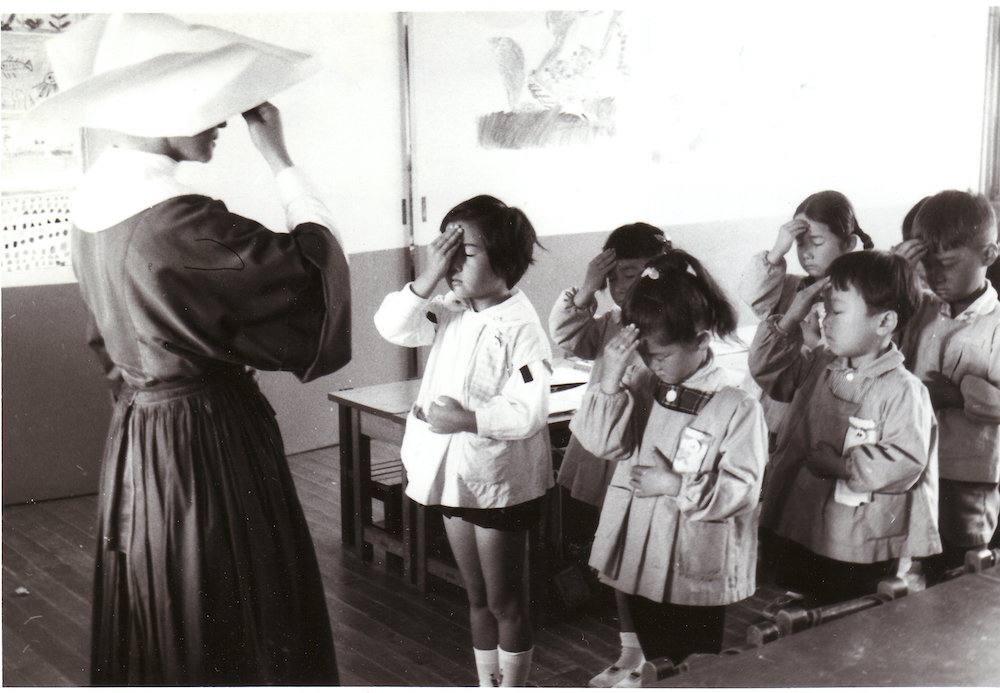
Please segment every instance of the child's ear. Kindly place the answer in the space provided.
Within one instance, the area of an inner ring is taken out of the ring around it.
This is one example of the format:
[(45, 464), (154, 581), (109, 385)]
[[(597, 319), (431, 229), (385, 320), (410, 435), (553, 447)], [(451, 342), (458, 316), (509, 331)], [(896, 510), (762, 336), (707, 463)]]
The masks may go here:
[(711, 333), (706, 330), (700, 330), (696, 336), (697, 343), (699, 348), (704, 348), (708, 346), (711, 340)]
[(880, 335), (890, 335), (895, 332), (898, 325), (898, 314), (893, 310), (888, 310), (883, 312), (878, 324), (877, 331)]
[(1000, 246), (995, 242), (986, 245), (983, 252), (983, 257), (985, 266), (990, 267), (997, 259), (998, 255), (1000, 255)]
[(852, 233), (846, 240), (844, 244), (845, 252), (851, 252), (856, 248), (858, 240), (858, 236)]

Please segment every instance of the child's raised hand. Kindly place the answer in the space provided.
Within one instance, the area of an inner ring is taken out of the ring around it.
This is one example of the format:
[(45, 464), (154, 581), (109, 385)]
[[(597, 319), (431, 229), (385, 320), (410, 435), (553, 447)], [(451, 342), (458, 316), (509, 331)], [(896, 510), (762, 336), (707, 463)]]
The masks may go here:
[(646, 497), (664, 495), (677, 495), (681, 482), (681, 477), (667, 466), (666, 460), (657, 458), (650, 466), (638, 465), (632, 466), (630, 484), (634, 488), (636, 497)]
[(780, 227), (774, 247), (767, 255), (768, 262), (773, 265), (778, 263), (792, 248), (799, 236), (808, 231), (809, 225), (807, 221), (803, 219), (793, 219)]
[(912, 264), (915, 265), (926, 255), (928, 249), (926, 243), (919, 239), (910, 239), (897, 245), (892, 248), (892, 252), (903, 257)]
[(616, 251), (612, 248), (603, 251), (591, 260), (588, 266), (583, 286), (575, 298), (575, 302), (578, 307), (585, 307), (591, 302), (594, 296), (605, 284), (609, 272), (614, 268), (616, 260)]
[(819, 344), (822, 339), (822, 332), (818, 313), (815, 309), (810, 311), (800, 324), (802, 328), (804, 345), (809, 349), (813, 349)]
[(620, 390), (622, 378), (639, 344), (639, 330), (633, 325), (626, 325), (606, 345), (604, 349), (604, 368), (601, 379), (601, 390), (607, 394), (615, 394)]
[(426, 267), (411, 285), (414, 293), (423, 298), (427, 298), (441, 279), (446, 275), (454, 255), (463, 244), (464, 230), (460, 223), (448, 224), (443, 232), (430, 244)]
[(431, 426), (431, 432), (445, 434), (449, 434), (462, 431), (477, 432), (475, 413), (466, 409), (456, 400), (450, 397), (442, 396), (437, 399), (423, 412), (425, 419)]
[(789, 333), (796, 325), (801, 323), (811, 311), (814, 304), (822, 299), (824, 290), (830, 285), (829, 277), (824, 277), (797, 293), (789, 307), (778, 323), (779, 329)]
[(948, 408), (964, 408), (964, 398), (959, 385), (939, 371), (930, 371), (925, 374), (924, 384), (927, 388), (933, 408), (937, 410)]
[(846, 466), (846, 461), (833, 446), (825, 442), (818, 442), (810, 449), (806, 462), (806, 466), (813, 475), (823, 478), (845, 479), (849, 478)]

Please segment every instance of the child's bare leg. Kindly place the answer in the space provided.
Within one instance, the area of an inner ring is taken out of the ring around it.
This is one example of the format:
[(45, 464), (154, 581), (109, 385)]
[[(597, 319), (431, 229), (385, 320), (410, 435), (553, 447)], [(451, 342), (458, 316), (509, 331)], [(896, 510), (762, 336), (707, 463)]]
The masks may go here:
[(475, 530), (489, 608), (497, 622), (500, 648), (509, 652), (522, 652), (532, 647), (532, 636), (529, 612), (529, 595), (527, 575), (527, 531), (503, 531), (475, 526)]
[(479, 553), (476, 534), (476, 526), (457, 517), (443, 519), (451, 548), (463, 578), (470, 604), (470, 622), (474, 648), (481, 650), (496, 650), (499, 641), (498, 624), (489, 607), (487, 588)]

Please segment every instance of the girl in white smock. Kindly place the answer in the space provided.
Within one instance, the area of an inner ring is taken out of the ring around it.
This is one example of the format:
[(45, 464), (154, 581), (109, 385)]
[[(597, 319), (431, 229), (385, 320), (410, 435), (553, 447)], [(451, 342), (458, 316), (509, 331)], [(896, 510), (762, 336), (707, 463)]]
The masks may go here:
[[(554, 482), (547, 424), (551, 354), (548, 339), (530, 300), (514, 286), (530, 265), (537, 234), (523, 212), (485, 194), (458, 205), (443, 218), (440, 236), (431, 244), (425, 270), (401, 290), (387, 296), (374, 319), (381, 336), (400, 346), (432, 345), (418, 397), (408, 416), (401, 454), (408, 478), (407, 495), (420, 504), (437, 507), (445, 517), (445, 528), (469, 597), (472, 634), (480, 685), (521, 686), (526, 680), (532, 656), (532, 635), (528, 609), (527, 532), (539, 523), (541, 499)], [(430, 297), (439, 280), (446, 279), (450, 293)]]

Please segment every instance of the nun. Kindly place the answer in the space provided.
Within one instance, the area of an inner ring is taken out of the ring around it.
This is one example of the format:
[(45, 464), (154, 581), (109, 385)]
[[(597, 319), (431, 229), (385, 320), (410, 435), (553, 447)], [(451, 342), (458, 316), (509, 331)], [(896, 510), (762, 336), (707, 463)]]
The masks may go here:
[[(90, 317), (88, 341), (103, 365), (115, 403), (101, 471), (93, 611), (91, 683), (97, 685), (290, 685), (339, 683), (331, 627), (313, 543), (294, 488), (274, 412), (254, 381), (255, 369), (289, 371), (305, 382), (335, 371), (351, 360), (349, 263), (330, 214), (286, 149), (279, 111), (267, 100), (317, 71), (311, 56), (210, 27), (190, 24), (159, 14), (93, 15), (47, 44), (60, 90), (27, 114), (23, 127), (31, 134), (69, 125), (111, 131), (114, 143), (90, 166), (73, 198), (72, 261)], [(180, 163), (210, 161), (219, 129), (238, 116), (246, 121), (251, 141), (273, 173), (289, 227), (276, 233), (186, 186), (176, 175)]]

